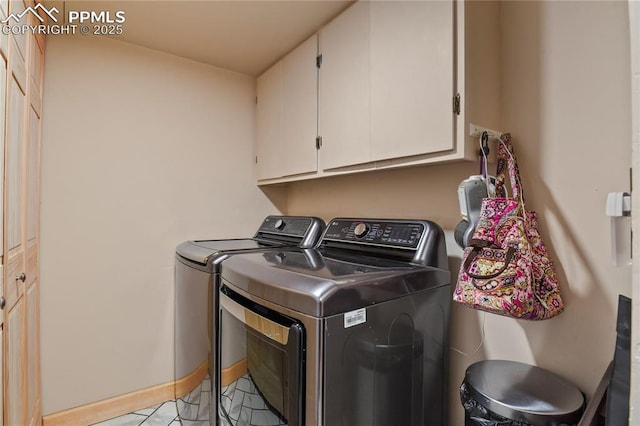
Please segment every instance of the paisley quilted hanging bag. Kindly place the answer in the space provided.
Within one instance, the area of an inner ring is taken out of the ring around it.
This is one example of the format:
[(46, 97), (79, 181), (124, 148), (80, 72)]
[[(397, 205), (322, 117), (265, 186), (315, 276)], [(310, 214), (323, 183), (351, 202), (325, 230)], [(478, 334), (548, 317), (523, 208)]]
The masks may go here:
[[(464, 251), (461, 267), (452, 300), (473, 308), (493, 313), (522, 319), (535, 320), (549, 319), (561, 313), (564, 305), (560, 296), (556, 273), (540, 235), (535, 212), (525, 209), (520, 176), (509, 134), (503, 134), (498, 143), (495, 196), (483, 199), (479, 221), (469, 245)], [(508, 170), (512, 196), (507, 196), (505, 189), (505, 179)]]

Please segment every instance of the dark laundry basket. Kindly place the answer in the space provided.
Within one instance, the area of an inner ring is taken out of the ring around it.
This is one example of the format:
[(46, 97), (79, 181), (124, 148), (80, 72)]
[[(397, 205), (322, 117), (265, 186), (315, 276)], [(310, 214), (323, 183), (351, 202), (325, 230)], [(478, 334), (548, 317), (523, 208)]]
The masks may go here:
[(584, 411), (585, 397), (577, 387), (548, 370), (518, 362), (502, 360), (488, 360), (476, 363), (468, 367), (460, 391), (461, 401), (465, 410), (465, 426), (546, 426), (577, 425)]

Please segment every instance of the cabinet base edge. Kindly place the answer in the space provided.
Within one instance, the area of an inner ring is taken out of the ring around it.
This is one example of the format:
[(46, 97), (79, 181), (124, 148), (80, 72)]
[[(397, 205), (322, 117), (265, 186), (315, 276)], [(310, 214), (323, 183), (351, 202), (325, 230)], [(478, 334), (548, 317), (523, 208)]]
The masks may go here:
[[(266, 187), (278, 185), (286, 185), (290, 183), (315, 179), (320, 179), (330, 177), (350, 175), (361, 173), (367, 173), (385, 170), (393, 170), (416, 167), (434, 166), (436, 165), (456, 163), (464, 161), (478, 161), (477, 152), (472, 148), (468, 149), (444, 153), (426, 154), (404, 157), (395, 159), (381, 160), (350, 166), (341, 167), (330, 169), (321, 169), (317, 172), (276, 178), (258, 180), (257, 185), (261, 187)], [(474, 139), (470, 145), (477, 144), (477, 140)]]

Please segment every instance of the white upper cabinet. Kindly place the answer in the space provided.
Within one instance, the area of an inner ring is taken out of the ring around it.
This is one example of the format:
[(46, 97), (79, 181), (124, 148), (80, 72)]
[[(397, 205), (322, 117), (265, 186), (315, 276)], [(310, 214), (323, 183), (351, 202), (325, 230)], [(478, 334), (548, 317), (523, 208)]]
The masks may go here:
[(257, 163), (258, 179), (266, 179), (284, 176), (281, 172), (280, 156), (282, 137), (282, 63), (281, 60), (259, 77), (257, 81), (257, 107), (256, 111), (257, 137)]
[(317, 150), (316, 146), (317, 128), (317, 71), (316, 60), (318, 47), (317, 36), (314, 35), (261, 75), (257, 81), (257, 143), (258, 179), (268, 179), (317, 172)]
[(371, 139), (370, 144), (372, 161), (452, 150), (454, 142), (454, 115), (452, 111), (452, 97), (454, 92), (453, 29), (453, 3), (449, 1), (371, 1), (370, 86)]
[(283, 110), (282, 119), (284, 148), (279, 154), (287, 160), (282, 167), (283, 174), (287, 176), (311, 172), (315, 172), (317, 168), (317, 147), (316, 149), (318, 103), (317, 80), (318, 69), (316, 65), (316, 59), (318, 52), (318, 41), (315, 34), (283, 59)]
[[(320, 30), (318, 42), (321, 64), (317, 74), (308, 71), (311, 49), (303, 55), (304, 45), (295, 50), (258, 79), (258, 165), (259, 183), (266, 184), (380, 169), (402, 167), (477, 158), (478, 141), (468, 136), (470, 123), (494, 129), (500, 129), (500, 48), (499, 25), (500, 7), (497, 1), (464, 1), (460, 0), (426, 1), (389, 0), (385, 1), (358, 1)], [(312, 136), (313, 114), (316, 110), (319, 151), (313, 152), (304, 141)], [(260, 105), (268, 82), (274, 95), (270, 102)], [(317, 104), (313, 100), (313, 84), (317, 84)], [(271, 74), (280, 72), (280, 78)]]
[(322, 55), (322, 62), (319, 75), (319, 134), (322, 138), (322, 146), (320, 150), (320, 164), (324, 170), (362, 163), (371, 162), (370, 151), (370, 56), (369, 52), (370, 34), (370, 2), (358, 2), (341, 14), (320, 31), (320, 51)]

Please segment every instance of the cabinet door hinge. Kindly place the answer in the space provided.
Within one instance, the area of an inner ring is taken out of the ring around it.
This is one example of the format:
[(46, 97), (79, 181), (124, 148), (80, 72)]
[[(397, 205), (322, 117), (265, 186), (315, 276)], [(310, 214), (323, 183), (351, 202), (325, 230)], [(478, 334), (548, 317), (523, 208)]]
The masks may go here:
[(255, 158), (255, 162), (257, 165), (258, 161), (258, 156), (256, 156)]
[(255, 103), (258, 104), (258, 98), (256, 95), (255, 99)]
[(318, 54), (316, 58), (316, 66), (317, 68), (321, 68), (322, 62), (322, 58), (323, 60), (322, 54)]
[(454, 96), (453, 101), (453, 111), (456, 115), (460, 115), (461, 111), (461, 97), (459, 93), (458, 93)]
[(322, 146), (322, 138), (323, 137), (319, 136), (317, 137), (316, 138), (316, 149), (319, 150)]

